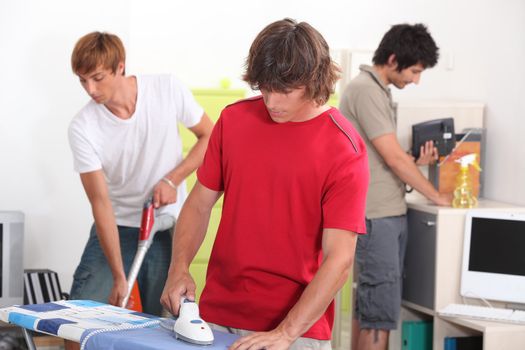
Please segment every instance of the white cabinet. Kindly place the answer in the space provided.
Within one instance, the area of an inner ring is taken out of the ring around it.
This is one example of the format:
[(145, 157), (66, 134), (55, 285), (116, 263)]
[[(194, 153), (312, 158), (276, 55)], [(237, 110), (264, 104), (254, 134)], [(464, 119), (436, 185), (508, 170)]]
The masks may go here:
[[(446, 318), (438, 315), (437, 311), (451, 303), (463, 303), (463, 298), (459, 295), (464, 226), (466, 209), (457, 209), (435, 206), (422, 201), (409, 201), (409, 236), (405, 263), (403, 301), (403, 307), (398, 331), (392, 332), (390, 344), (390, 349), (401, 349), (400, 335), (401, 323), (406, 320), (423, 319), (433, 320), (433, 350), (444, 350), (444, 338), (448, 336), (483, 335), (483, 350), (525, 350), (525, 325), (514, 325), (494, 322), (478, 321), (456, 318)], [(518, 208), (508, 204), (481, 199), (478, 209), (507, 209), (525, 211), (525, 208)], [(503, 307), (501, 303), (493, 302), (494, 306)]]

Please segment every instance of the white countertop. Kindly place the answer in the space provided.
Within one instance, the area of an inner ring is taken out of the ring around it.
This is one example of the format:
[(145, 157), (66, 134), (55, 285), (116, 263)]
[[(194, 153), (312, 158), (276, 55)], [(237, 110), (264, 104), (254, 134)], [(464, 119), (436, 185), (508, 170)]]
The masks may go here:
[[(469, 209), (438, 206), (434, 204), (425, 198), (420, 195), (416, 194), (411, 194), (407, 196), (407, 203), (409, 208), (418, 210), (434, 214), (443, 213), (452, 214), (450, 213), (455, 213), (464, 215), (467, 210)], [(478, 206), (471, 209), (487, 209), (494, 210), (503, 209), (501, 210), (515, 209), (519, 211), (524, 211), (524, 208), (512, 204), (506, 203), (484, 198), (480, 198), (478, 201)]]

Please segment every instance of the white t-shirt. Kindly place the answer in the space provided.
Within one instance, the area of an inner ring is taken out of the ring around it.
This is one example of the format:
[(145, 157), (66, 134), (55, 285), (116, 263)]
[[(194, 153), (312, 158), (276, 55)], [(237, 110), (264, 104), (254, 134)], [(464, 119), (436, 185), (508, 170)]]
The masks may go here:
[[(204, 112), (194, 99), (190, 91), (174, 77), (170, 75), (152, 75), (150, 76), (137, 76), (137, 95), (136, 110), (130, 118), (125, 120), (117, 117), (104, 106), (91, 100), (72, 120), (69, 127), (69, 140), (74, 160), (74, 168), (79, 174), (103, 169), (118, 226), (140, 227), (142, 207), (146, 199), (151, 196), (153, 188), (163, 177), (182, 161), (182, 144), (178, 128), (178, 122), (189, 128), (199, 123)], [(187, 194), (184, 180), (178, 188), (177, 202), (161, 209), (161, 212), (168, 212), (177, 217)]]

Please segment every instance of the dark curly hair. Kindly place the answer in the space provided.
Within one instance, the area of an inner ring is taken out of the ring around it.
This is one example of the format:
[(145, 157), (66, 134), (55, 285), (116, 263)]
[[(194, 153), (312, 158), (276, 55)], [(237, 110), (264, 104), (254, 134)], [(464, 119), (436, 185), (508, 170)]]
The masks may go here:
[(340, 76), (340, 69), (331, 59), (328, 45), (320, 33), (306, 22), (298, 23), (294, 20), (287, 18), (270, 24), (261, 31), (252, 44), (245, 65), (246, 70), (243, 79), (255, 90), (263, 89), (278, 92), (283, 92), (305, 86), (305, 96), (319, 105), (326, 103), (334, 90), (335, 84)]
[(383, 37), (373, 57), (373, 63), (376, 65), (385, 65), (388, 61), (389, 57), (394, 54), (398, 65), (397, 70), (399, 71), (419, 63), (425, 68), (430, 68), (436, 65), (439, 57), (438, 47), (429, 32), (426, 26), (422, 24), (416, 24), (412, 25), (406, 24), (399, 24), (393, 26)]

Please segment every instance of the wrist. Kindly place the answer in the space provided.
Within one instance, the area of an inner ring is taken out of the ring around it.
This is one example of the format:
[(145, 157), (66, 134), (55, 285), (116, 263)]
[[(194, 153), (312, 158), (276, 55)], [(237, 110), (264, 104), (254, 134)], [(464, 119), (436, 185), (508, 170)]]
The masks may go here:
[(173, 189), (177, 190), (177, 184), (175, 184), (172, 180), (167, 177), (164, 177), (160, 180), (165, 183)]
[(161, 180), (167, 184), (171, 187), (173, 186), (169, 183), (171, 182), (175, 187), (176, 188), (182, 183), (185, 177), (181, 174), (179, 169), (177, 168), (176, 168), (165, 175)]
[(184, 260), (172, 260), (172, 262), (171, 262), (168, 270), (168, 274), (176, 274), (180, 275), (185, 274), (190, 274), (189, 269), (189, 264)]
[(113, 281), (114, 283), (127, 282), (127, 280), (126, 276), (122, 273), (117, 273), (119, 274), (113, 274)]
[(291, 324), (290, 320), (286, 319), (277, 327), (277, 328), (280, 333), (282, 334), (283, 338), (287, 340), (292, 344), (295, 340), (299, 338), (302, 333), (300, 327), (295, 326)]
[(439, 192), (436, 189), (429, 198), (432, 202), (437, 203), (439, 202), (441, 196)]

